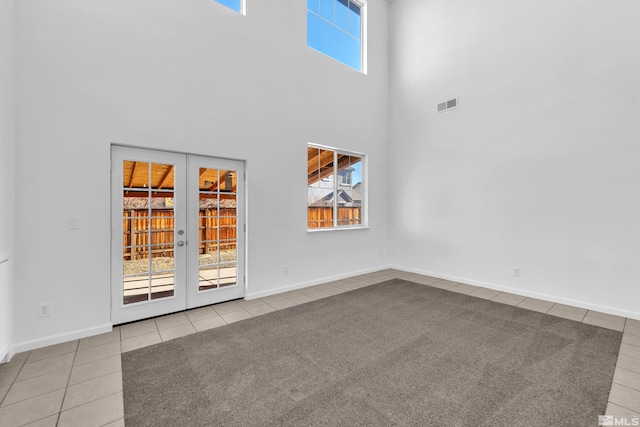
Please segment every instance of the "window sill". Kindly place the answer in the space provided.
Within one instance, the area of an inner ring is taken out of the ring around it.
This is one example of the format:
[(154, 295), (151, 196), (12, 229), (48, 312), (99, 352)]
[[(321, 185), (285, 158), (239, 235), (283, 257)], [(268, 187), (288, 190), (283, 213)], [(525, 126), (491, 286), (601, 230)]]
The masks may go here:
[(371, 228), (368, 226), (359, 226), (357, 227), (347, 227), (325, 228), (311, 229), (307, 229), (308, 234), (309, 233), (328, 232), (335, 231), (356, 230), (367, 230)]

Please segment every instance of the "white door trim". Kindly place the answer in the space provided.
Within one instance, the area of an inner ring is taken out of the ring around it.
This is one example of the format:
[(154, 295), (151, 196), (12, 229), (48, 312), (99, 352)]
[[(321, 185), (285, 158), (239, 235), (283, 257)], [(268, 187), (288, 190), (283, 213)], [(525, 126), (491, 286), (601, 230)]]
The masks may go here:
[[(124, 146), (113, 144), (111, 150), (111, 278), (110, 282), (111, 308), (111, 322), (115, 325), (239, 298), (246, 296), (246, 206), (245, 171), (246, 163), (242, 161), (201, 156), (174, 152)], [(139, 303), (123, 304), (123, 277), (123, 164), (125, 160), (175, 165), (174, 207), (175, 205), (174, 243), (183, 240), (186, 244), (180, 247), (174, 246), (176, 276), (173, 296)], [(237, 251), (237, 285), (202, 291), (198, 290), (199, 242), (198, 228), (199, 220), (199, 180), (195, 180), (199, 167), (213, 167), (237, 171), (236, 199), (237, 207)], [(178, 236), (178, 230), (185, 230), (185, 234)]]

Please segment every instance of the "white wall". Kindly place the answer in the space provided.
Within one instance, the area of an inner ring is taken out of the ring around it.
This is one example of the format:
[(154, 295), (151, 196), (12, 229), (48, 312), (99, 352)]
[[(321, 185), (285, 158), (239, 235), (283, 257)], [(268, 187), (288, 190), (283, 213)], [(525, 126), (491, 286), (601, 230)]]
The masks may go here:
[[(110, 322), (109, 271), (110, 143), (123, 144), (247, 160), (249, 205), (248, 279), (250, 295), (374, 268), (388, 263), (378, 255), (388, 247), (386, 154), (388, 81), (387, 5), (384, 0), (369, 0), (369, 75), (362, 75), (306, 47), (306, 3), (298, 0), (248, 1), (247, 16), (241, 16), (210, 0), (162, 1), (97, 0), (22, 0), (17, 3), (18, 134), (17, 159), (17, 298), (15, 314), (17, 347), (23, 349), (100, 331)], [(370, 230), (321, 233), (306, 233), (306, 145), (308, 141), (365, 152), (370, 155)], [(37, 320), (36, 305), (51, 302), (53, 316)], [(81, 231), (67, 231), (67, 216), (80, 215)], [(282, 276), (283, 265), (289, 265), (289, 276)]]
[[(391, 217), (392, 259), (405, 268), (530, 295), (543, 295), (552, 299), (640, 318), (638, 272), (640, 253), (640, 166), (640, 52), (636, 41), (640, 40), (640, 4), (634, 0), (580, 0), (521, 2), (502, 0), (400, 0), (391, 6), (391, 140), (396, 178)], [(460, 96), (460, 108), (435, 115), (437, 103)], [(513, 277), (512, 268), (521, 267), (521, 278)]]
[(10, 353), (12, 342), (12, 332), (13, 326), (12, 319), (13, 263), (14, 241), (14, 155), (15, 142), (14, 55), (14, 38), (13, 33), (14, 25), (13, 0), (0, 0), (0, 65), (0, 120), (0, 362)]

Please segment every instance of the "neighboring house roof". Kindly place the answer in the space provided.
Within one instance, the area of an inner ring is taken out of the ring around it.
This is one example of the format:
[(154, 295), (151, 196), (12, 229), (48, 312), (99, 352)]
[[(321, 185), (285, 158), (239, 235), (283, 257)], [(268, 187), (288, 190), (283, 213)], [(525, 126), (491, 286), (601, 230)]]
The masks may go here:
[[(338, 205), (361, 206), (362, 198), (361, 193), (352, 189), (337, 189)], [(333, 204), (333, 196), (334, 194), (332, 190), (328, 190), (328, 193), (316, 201), (309, 206), (315, 207), (330, 206)]]

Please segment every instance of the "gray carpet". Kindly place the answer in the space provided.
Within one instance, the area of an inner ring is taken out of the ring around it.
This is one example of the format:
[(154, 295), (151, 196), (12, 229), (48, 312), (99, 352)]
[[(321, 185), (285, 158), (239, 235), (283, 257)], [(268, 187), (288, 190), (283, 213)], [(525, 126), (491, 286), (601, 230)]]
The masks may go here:
[(435, 426), (592, 426), (605, 411), (622, 333), (397, 279), (122, 354), (126, 426), (381, 426), (398, 425)]

